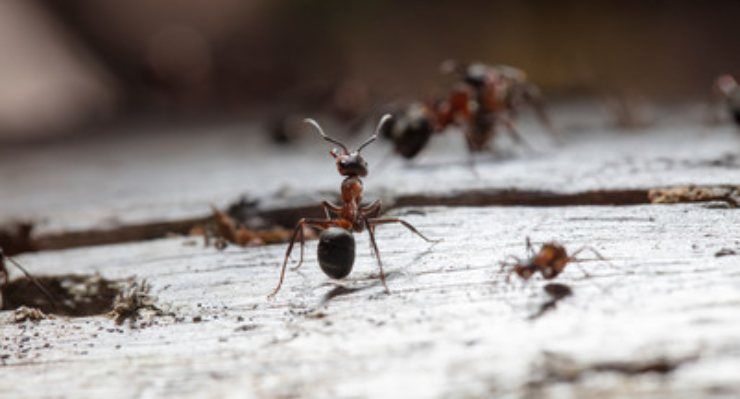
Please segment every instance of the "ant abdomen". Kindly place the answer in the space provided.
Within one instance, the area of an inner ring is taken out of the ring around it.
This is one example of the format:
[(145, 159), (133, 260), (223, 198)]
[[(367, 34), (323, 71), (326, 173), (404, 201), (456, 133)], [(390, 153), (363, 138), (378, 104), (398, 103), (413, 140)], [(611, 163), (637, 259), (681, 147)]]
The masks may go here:
[(418, 103), (412, 103), (396, 114), (396, 118), (385, 125), (382, 134), (387, 138), (393, 140), (396, 152), (405, 158), (410, 159), (414, 157), (425, 147), (434, 131), (434, 116), (431, 112), (425, 105)]
[(329, 227), (320, 234), (318, 246), (318, 262), (323, 272), (330, 277), (336, 279), (340, 279), (346, 277), (351, 271), (353, 267), (355, 256), (355, 240), (352, 233), (344, 228), (334, 227)]

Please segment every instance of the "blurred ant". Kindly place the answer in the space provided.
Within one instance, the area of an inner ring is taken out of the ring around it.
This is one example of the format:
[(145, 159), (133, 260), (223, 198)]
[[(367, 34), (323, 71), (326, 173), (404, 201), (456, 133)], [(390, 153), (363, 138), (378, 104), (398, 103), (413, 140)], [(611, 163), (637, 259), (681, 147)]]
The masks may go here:
[[(509, 283), (511, 274), (515, 273), (524, 280), (528, 280), (535, 274), (539, 272), (544, 279), (548, 280), (553, 279), (563, 272), (568, 263), (573, 262), (578, 262), (577, 255), (586, 250), (590, 251), (600, 260), (607, 261), (601, 254), (591, 247), (585, 246), (568, 255), (567, 251), (564, 246), (554, 241), (545, 243), (541, 247), (539, 251), (535, 252), (533, 247), (529, 238), (527, 236), (526, 241), (526, 246), (529, 258), (524, 261), (517, 257), (510, 254), (508, 258), (513, 258), (514, 262), (501, 261), (501, 271), (508, 267), (510, 268), (505, 280)], [(588, 278), (590, 275), (586, 271), (581, 268), (581, 270)]]
[(559, 140), (559, 136), (553, 127), (545, 108), (543, 98), (538, 87), (528, 81), (525, 72), (506, 65), (488, 66), (480, 63), (462, 64), (452, 61), (446, 61), (441, 68), (444, 73), (456, 73), (460, 81), (454, 85), (447, 98), (430, 103), (414, 103), (398, 111), (396, 121), (383, 130), (383, 136), (393, 140), (396, 152), (408, 159), (415, 157), (426, 145), (432, 133), (440, 132), (452, 124), (463, 128), (470, 153), (492, 150), (491, 145), (498, 124), (504, 125), (511, 138), (520, 145), (526, 145), (513, 121), (524, 104), (532, 105), (541, 123)]
[(468, 139), (470, 143), (471, 151), (480, 151), (486, 148), (495, 134), (494, 128), (497, 123), (503, 124), (514, 141), (520, 144), (525, 143), (519, 134), (514, 124), (514, 120), (517, 116), (520, 109), (525, 105), (531, 105), (541, 123), (552, 133), (556, 133), (545, 109), (544, 100), (538, 87), (528, 81), (526, 73), (519, 69), (505, 65), (495, 65), (491, 66), (476, 62), (467, 64), (460, 63), (449, 59), (440, 66), (443, 72), (456, 74), (462, 83), (468, 86), (472, 92), (473, 108), (470, 117)]
[(9, 257), (5, 256), (3, 249), (0, 246), (0, 309), (3, 309), (5, 291), (9, 284), (10, 284), (8, 270), (6, 264), (6, 260), (10, 262), (22, 272), (31, 283), (35, 285), (44, 296), (46, 296), (54, 308), (57, 308), (57, 302), (53, 295), (23, 267), (20, 263)]
[(306, 225), (323, 229), (319, 237), (318, 250), (318, 262), (323, 272), (331, 278), (338, 279), (346, 277), (352, 270), (355, 254), (355, 242), (352, 232), (368, 231), (373, 252), (377, 260), (380, 272), (379, 277), (387, 293), (389, 293), (377, 244), (375, 238), (375, 229), (378, 225), (394, 223), (399, 223), (426, 241), (432, 242), (406, 221), (396, 218), (378, 218), (381, 208), (381, 201), (377, 200), (366, 206), (361, 206), (363, 187), (362, 178), (368, 174), (368, 164), (359, 153), (367, 146), (376, 140), (379, 133), (392, 117), (387, 114), (381, 118), (374, 134), (354, 151), (350, 151), (343, 143), (326, 135), (318, 123), (312, 119), (306, 119), (305, 122), (315, 128), (323, 139), (340, 147), (331, 149), (330, 153), (335, 159), (338, 172), (345, 177), (341, 185), (342, 206), (338, 206), (323, 200), (321, 204), (326, 215), (326, 219), (310, 218), (303, 218), (299, 220), (292, 235), (281, 269), (278, 283), (268, 298), (274, 297), (279, 291), (284, 280), (287, 263), (296, 239), (300, 235), (301, 250), (299, 263), (294, 269), (298, 269), (303, 262), (305, 240), (304, 229)]
[[(715, 81), (712, 88), (712, 101), (716, 107), (716, 105), (721, 102), (725, 103), (736, 124), (740, 126), (740, 86), (732, 76), (728, 74), (725, 74), (718, 77)], [(717, 115), (713, 115), (714, 122), (718, 119)]]

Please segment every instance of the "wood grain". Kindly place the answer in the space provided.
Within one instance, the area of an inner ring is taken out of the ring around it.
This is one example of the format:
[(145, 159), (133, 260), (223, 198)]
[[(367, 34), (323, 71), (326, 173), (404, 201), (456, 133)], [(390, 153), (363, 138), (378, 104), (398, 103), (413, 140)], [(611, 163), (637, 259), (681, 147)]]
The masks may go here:
[[(166, 134), (170, 128), (132, 126), (124, 133), (38, 148), (0, 148), (0, 238), (18, 222), (25, 222), (33, 228), (7, 240), (4, 244), (39, 250), (150, 239), (172, 232), (183, 233), (210, 214), (210, 203), (223, 208), (244, 196), (258, 201), (256, 210), (277, 223), (290, 224), (309, 210), (319, 213), (318, 201), (335, 196), (340, 181), (325, 143), (310, 135), (289, 148), (271, 146), (257, 124), (190, 127)], [(647, 203), (649, 189), (689, 185), (705, 186), (740, 185), (740, 136), (730, 126), (706, 128), (684, 118), (678, 121), (668, 120), (642, 132), (624, 133), (592, 121), (578, 129), (571, 127), (564, 146), (554, 146), (540, 127), (525, 118), (521, 127), (534, 149), (515, 148), (501, 139), (499, 154), (478, 156), (474, 173), (470, 168), (462, 136), (454, 133), (434, 137), (430, 148), (411, 164), (390, 156), (388, 143), (381, 143), (366, 150), (371, 172), (366, 181), (367, 200), (383, 198), (387, 205), (447, 204), (452, 205), (517, 205), (630, 204)], [(565, 110), (555, 113), (563, 126), (599, 111)]]
[[(285, 286), (274, 302), (264, 299), (276, 280), (285, 245), (217, 251), (174, 238), (137, 243), (28, 254), (18, 258), (34, 274), (97, 273), (110, 279), (135, 275), (148, 280), (159, 295), (159, 304), (175, 311), (179, 318), (161, 317), (144, 327), (118, 326), (104, 317), (45, 320), (20, 324), (9, 324), (10, 312), (2, 312), (0, 397), (181, 397), (627, 397), (656, 398), (737, 397), (740, 393), (740, 318), (740, 256), (715, 256), (724, 248), (740, 253), (740, 212), (697, 204), (627, 206), (406, 208), (394, 211), (430, 236), (445, 238), (440, 244), (429, 245), (398, 226), (379, 229), (378, 238), (393, 294), (386, 295), (376, 281), (376, 267), (365, 235), (357, 236), (358, 257), (354, 273), (343, 283), (328, 282), (316, 265), (314, 241), (308, 244), (306, 265), (298, 272), (289, 272)], [(536, 243), (556, 239), (571, 249), (590, 244), (610, 260), (607, 264), (584, 255), (584, 261), (570, 267), (555, 281), (570, 286), (574, 292), (536, 320), (529, 319), (547, 299), (541, 280), (505, 284), (497, 263), (508, 255), (525, 256), (524, 237), (529, 236)], [(592, 277), (586, 279), (577, 266), (583, 267)]]

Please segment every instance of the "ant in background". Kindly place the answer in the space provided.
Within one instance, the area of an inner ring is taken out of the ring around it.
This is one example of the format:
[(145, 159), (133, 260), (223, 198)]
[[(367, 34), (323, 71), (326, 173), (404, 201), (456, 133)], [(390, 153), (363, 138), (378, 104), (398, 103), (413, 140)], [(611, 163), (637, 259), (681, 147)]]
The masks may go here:
[[(720, 103), (724, 103), (732, 116), (735, 123), (740, 127), (740, 86), (732, 76), (728, 74), (725, 74), (718, 77), (715, 81), (712, 87), (712, 98), (713, 112), (716, 112), (716, 106)], [(711, 120), (716, 123), (721, 118), (715, 113), (713, 113)]]
[(383, 136), (393, 140), (396, 152), (408, 159), (415, 157), (426, 145), (432, 133), (441, 132), (451, 125), (463, 128), (470, 153), (492, 150), (491, 143), (496, 133), (497, 125), (503, 125), (513, 140), (520, 145), (527, 145), (516, 128), (514, 121), (520, 109), (526, 104), (532, 105), (541, 123), (560, 140), (545, 110), (544, 102), (538, 87), (528, 81), (525, 72), (506, 65), (488, 66), (480, 63), (462, 64), (452, 61), (447, 61), (441, 65), (442, 72), (456, 74), (459, 80), (444, 99), (425, 103), (413, 103), (396, 112), (397, 119), (383, 130)]
[(342, 206), (338, 206), (324, 200), (321, 204), (326, 214), (326, 219), (310, 218), (303, 218), (299, 220), (291, 237), (281, 269), (278, 283), (268, 298), (274, 297), (280, 289), (284, 279), (287, 264), (296, 239), (300, 236), (301, 251), (299, 263), (294, 269), (298, 269), (303, 263), (305, 240), (304, 227), (309, 226), (324, 229), (319, 237), (318, 250), (318, 262), (323, 272), (331, 278), (338, 279), (346, 277), (352, 270), (355, 254), (355, 241), (352, 232), (368, 231), (373, 252), (377, 260), (380, 273), (379, 277), (387, 293), (390, 293), (386, 283), (383, 267), (375, 237), (375, 228), (380, 225), (398, 223), (428, 242), (433, 242), (406, 221), (396, 218), (379, 218), (381, 207), (381, 201), (377, 200), (366, 206), (361, 206), (363, 187), (362, 178), (368, 175), (368, 164), (360, 154), (364, 148), (376, 140), (379, 133), (392, 117), (387, 114), (381, 118), (374, 134), (354, 151), (350, 151), (343, 143), (326, 135), (318, 123), (312, 119), (306, 119), (305, 122), (315, 128), (323, 139), (339, 147), (330, 150), (330, 155), (335, 159), (337, 170), (344, 178), (341, 185)]
[[(528, 280), (535, 274), (539, 272), (544, 279), (548, 280), (553, 279), (563, 272), (568, 263), (581, 261), (576, 257), (584, 251), (591, 251), (599, 260), (607, 261), (601, 254), (591, 247), (585, 246), (580, 248), (569, 255), (564, 246), (554, 241), (545, 243), (540, 248), (536, 253), (529, 238), (527, 236), (526, 241), (526, 246), (529, 258), (524, 261), (514, 255), (509, 255), (508, 258), (512, 258), (514, 262), (501, 261), (501, 271), (508, 267), (510, 269), (506, 276), (506, 281), (509, 282), (511, 274), (515, 273), (524, 280)], [(587, 277), (591, 276), (586, 271), (580, 268)]]
[(4, 299), (5, 291), (9, 284), (10, 283), (8, 271), (6, 264), (6, 259), (21, 271), (32, 284), (36, 286), (39, 290), (50, 302), (54, 308), (57, 308), (57, 302), (53, 295), (19, 263), (10, 257), (5, 256), (3, 249), (0, 246), (0, 309), (3, 309), (4, 305)]

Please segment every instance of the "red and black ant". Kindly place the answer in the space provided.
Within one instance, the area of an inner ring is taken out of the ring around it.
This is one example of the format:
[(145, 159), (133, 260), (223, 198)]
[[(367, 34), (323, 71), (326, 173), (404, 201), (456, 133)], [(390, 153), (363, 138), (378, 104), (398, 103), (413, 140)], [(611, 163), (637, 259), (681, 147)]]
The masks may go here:
[(552, 133), (556, 133), (545, 110), (544, 102), (538, 87), (528, 81), (525, 72), (506, 65), (488, 66), (480, 63), (462, 64), (452, 61), (448, 61), (442, 64), (443, 72), (457, 74), (460, 81), (454, 85), (447, 98), (430, 103), (414, 103), (398, 111), (395, 123), (389, 124), (382, 134), (393, 141), (397, 153), (409, 159), (417, 155), (426, 145), (432, 133), (442, 131), (452, 124), (463, 129), (470, 153), (492, 150), (491, 143), (495, 135), (497, 125), (503, 125), (514, 141), (526, 146), (513, 121), (524, 104), (531, 104), (543, 125)]
[(5, 256), (3, 249), (0, 246), (0, 309), (3, 309), (5, 296), (5, 291), (9, 284), (10, 283), (8, 271), (6, 264), (6, 260), (11, 263), (21, 271), (31, 283), (35, 285), (38, 289), (50, 302), (55, 309), (57, 306), (57, 302), (53, 295), (38, 281), (19, 263), (10, 257)]
[[(715, 81), (712, 88), (712, 100), (715, 105), (719, 103), (724, 103), (728, 109), (735, 123), (740, 127), (740, 86), (736, 80), (730, 74), (725, 74), (718, 77)], [(715, 120), (720, 119), (715, 115), (713, 119)]]
[(379, 277), (385, 289), (389, 293), (375, 236), (375, 229), (378, 225), (398, 223), (428, 242), (433, 242), (406, 221), (396, 218), (379, 218), (381, 207), (381, 200), (376, 200), (367, 206), (361, 206), (363, 187), (362, 178), (368, 174), (368, 164), (360, 154), (364, 148), (376, 140), (378, 133), (391, 118), (387, 113), (380, 120), (375, 133), (354, 151), (350, 151), (343, 143), (326, 135), (318, 123), (312, 119), (306, 119), (304, 122), (314, 127), (323, 139), (340, 147), (331, 149), (330, 153), (335, 159), (338, 172), (345, 177), (341, 185), (342, 206), (335, 205), (327, 201), (321, 203), (326, 215), (325, 219), (311, 218), (303, 218), (298, 221), (287, 249), (280, 273), (278, 284), (268, 297), (274, 297), (280, 289), (283, 282), (288, 261), (296, 239), (300, 234), (301, 251), (299, 263), (294, 269), (299, 268), (303, 262), (305, 240), (304, 231), (305, 226), (317, 227), (323, 230), (319, 237), (318, 250), (318, 262), (323, 272), (331, 278), (338, 279), (346, 277), (352, 270), (355, 256), (355, 242), (352, 232), (358, 233), (367, 229), (374, 254), (377, 260), (380, 273)]
[[(580, 248), (569, 255), (564, 246), (554, 241), (545, 243), (541, 247), (536, 253), (529, 238), (526, 238), (526, 246), (529, 258), (524, 261), (514, 255), (509, 255), (508, 258), (512, 258), (514, 262), (501, 261), (501, 272), (509, 266), (510, 269), (506, 276), (506, 281), (508, 282), (512, 273), (516, 274), (524, 280), (528, 280), (535, 274), (539, 272), (544, 279), (548, 280), (553, 279), (563, 272), (568, 263), (581, 261), (576, 256), (584, 251), (591, 251), (599, 260), (606, 261), (606, 259), (597, 251), (591, 247), (585, 246)], [(588, 277), (589, 275), (586, 271), (581, 268), (584, 274)]]

